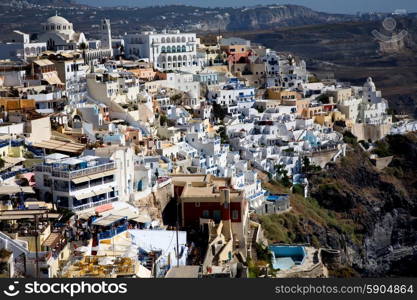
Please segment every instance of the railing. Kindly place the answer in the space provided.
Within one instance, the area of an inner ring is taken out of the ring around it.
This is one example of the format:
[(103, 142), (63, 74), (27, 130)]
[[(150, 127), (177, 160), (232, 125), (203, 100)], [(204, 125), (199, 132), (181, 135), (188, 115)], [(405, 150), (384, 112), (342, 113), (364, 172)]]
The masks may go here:
[(123, 224), (125, 225), (118, 226), (117, 228), (110, 229), (103, 232), (98, 235), (99, 240), (104, 239), (108, 239), (114, 237), (114, 236), (123, 232), (127, 231), (128, 227), (127, 228), (127, 224)]
[(39, 165), (35, 167), (35, 171), (41, 172), (50, 173), (55, 177), (58, 177), (71, 179), (83, 176), (94, 174), (111, 170), (116, 169), (116, 165), (115, 161), (110, 163), (104, 164), (96, 166), (78, 170), (70, 171), (61, 171), (50, 166), (43, 165)]
[(172, 181), (172, 179), (168, 177), (163, 177), (165, 178), (158, 178), (157, 180), (158, 188), (161, 188), (171, 183)]
[(259, 197), (264, 196), (264, 193), (263, 192), (259, 192), (259, 193), (249, 196), (248, 199), (251, 200), (255, 199)]
[(115, 197), (111, 198), (95, 202), (91, 202), (86, 204), (71, 208), (73, 209), (71, 210), (78, 212), (76, 211), (81, 211), (94, 207), (110, 203), (117, 201), (118, 201), (118, 197)]

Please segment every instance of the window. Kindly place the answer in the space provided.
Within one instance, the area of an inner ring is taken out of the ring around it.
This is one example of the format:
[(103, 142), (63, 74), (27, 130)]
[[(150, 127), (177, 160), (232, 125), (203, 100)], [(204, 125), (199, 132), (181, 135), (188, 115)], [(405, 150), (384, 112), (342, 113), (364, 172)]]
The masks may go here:
[(209, 218), (209, 211), (207, 210), (203, 210), (202, 215), (203, 218)]
[(200, 202), (195, 202), (195, 207), (200, 207)]
[(234, 220), (238, 220), (239, 218), (239, 211), (237, 210), (233, 210), (232, 213), (232, 219)]

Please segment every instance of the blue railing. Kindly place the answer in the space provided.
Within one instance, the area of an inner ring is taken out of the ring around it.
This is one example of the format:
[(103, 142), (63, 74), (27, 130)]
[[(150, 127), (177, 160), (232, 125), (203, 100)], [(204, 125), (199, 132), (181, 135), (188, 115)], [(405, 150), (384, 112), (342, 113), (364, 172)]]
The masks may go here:
[(0, 175), (0, 177), (4, 180), (8, 179), (9, 178), (16, 176), (16, 175), (25, 173), (30, 172), (30, 170), (25, 168), (23, 169), (22, 169), (15, 171), (4, 173)]
[(123, 224), (125, 225), (118, 226), (117, 228), (113, 228), (105, 231), (101, 233), (99, 233), (99, 240), (112, 238), (113, 237), (123, 232), (127, 231), (128, 227), (127, 224)]

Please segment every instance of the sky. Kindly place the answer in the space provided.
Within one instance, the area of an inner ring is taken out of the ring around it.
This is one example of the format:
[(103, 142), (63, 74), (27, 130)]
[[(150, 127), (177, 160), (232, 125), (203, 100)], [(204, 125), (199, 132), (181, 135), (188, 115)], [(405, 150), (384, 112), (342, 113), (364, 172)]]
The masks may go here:
[(239, 6), (250, 6), (262, 4), (294, 4), (306, 6), (318, 11), (334, 13), (348, 13), (353, 14), (359, 12), (392, 12), (398, 9), (405, 9), (409, 12), (417, 12), (417, 0), (346, 0), (288, 0), (284, 1), (278, 0), (273, 1), (269, 0), (184, 0), (76, 0), (77, 2), (96, 6), (108, 6), (125, 5), (143, 7), (147, 6), (173, 4), (181, 4), (207, 7), (226, 6), (238, 7)]

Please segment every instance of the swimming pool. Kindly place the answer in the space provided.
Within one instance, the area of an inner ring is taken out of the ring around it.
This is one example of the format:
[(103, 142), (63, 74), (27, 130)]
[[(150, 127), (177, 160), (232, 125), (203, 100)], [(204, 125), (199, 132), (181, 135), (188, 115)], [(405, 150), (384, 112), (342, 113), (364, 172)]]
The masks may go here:
[(303, 246), (280, 246), (274, 245), (269, 247), (270, 252), (271, 250), (272, 256), (272, 264), (274, 269), (286, 270), (291, 268), (296, 265), (300, 265), (303, 264), (307, 254)]

